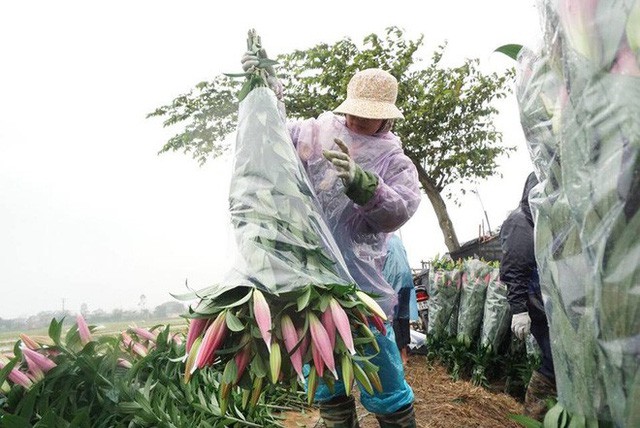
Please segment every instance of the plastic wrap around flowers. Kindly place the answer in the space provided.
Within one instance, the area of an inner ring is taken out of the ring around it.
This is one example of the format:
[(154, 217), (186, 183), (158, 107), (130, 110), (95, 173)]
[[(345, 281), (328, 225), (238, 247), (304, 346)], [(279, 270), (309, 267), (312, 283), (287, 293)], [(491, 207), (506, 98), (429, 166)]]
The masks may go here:
[(322, 378), (331, 388), (340, 373), (348, 396), (355, 380), (369, 393), (382, 389), (377, 367), (368, 360), (378, 351), (374, 330), (384, 334), (386, 315), (372, 297), (357, 288), (321, 215), (311, 186), (293, 146), (273, 92), (264, 86), (250, 91), (240, 105), (238, 129), (229, 199), (231, 219), (237, 246), (237, 260), (222, 283), (179, 298), (199, 300), (186, 317), (191, 318), (186, 345), (185, 381), (189, 381), (197, 370), (213, 365), (221, 369), (219, 401), (224, 414), (227, 399), (234, 389), (245, 397), (244, 406), (255, 406), (265, 380), (299, 386), (298, 380), (304, 382), (302, 365), (309, 364), (310, 371), (306, 380), (309, 402), (313, 399), (318, 381)]
[(536, 225), (536, 251), (546, 310), (549, 316), (554, 362), (560, 403), (572, 413), (590, 419), (613, 421), (616, 426), (637, 426), (640, 410), (640, 228), (640, 1), (620, 2), (589, 1), (583, 2), (561, 0), (542, 4), (546, 26), (543, 48), (538, 54), (525, 50), (519, 57), (518, 97), (523, 128), (540, 183), (530, 194)]

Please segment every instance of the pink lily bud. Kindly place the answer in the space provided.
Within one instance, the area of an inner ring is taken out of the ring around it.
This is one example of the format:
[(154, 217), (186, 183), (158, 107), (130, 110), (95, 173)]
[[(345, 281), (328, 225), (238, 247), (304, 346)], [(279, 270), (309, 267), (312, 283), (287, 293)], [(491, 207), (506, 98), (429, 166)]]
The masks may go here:
[(298, 338), (302, 338), (301, 342), (299, 346), (300, 355), (304, 358), (307, 352), (309, 343), (309, 334), (304, 334), (303, 336), (303, 332), (301, 327), (300, 327), (296, 329), (296, 331)]
[(377, 329), (382, 335), (386, 336), (386, 328), (383, 321), (378, 316), (374, 315), (371, 318), (372, 322)]
[(235, 356), (235, 361), (237, 369), (237, 375), (234, 384), (237, 384), (240, 380), (246, 368), (251, 360), (251, 346), (244, 346), (240, 352)]
[(640, 68), (637, 63), (635, 54), (631, 50), (629, 46), (626, 42), (622, 42), (617, 54), (611, 69), (611, 73), (632, 76), (640, 76)]
[(138, 338), (147, 340), (151, 342), (155, 342), (157, 338), (157, 334), (146, 329), (139, 327), (132, 327), (131, 330), (134, 333), (138, 336)]
[(129, 369), (133, 367), (132, 363), (130, 361), (123, 358), (118, 358), (117, 360), (117, 364), (120, 368), (121, 367)]
[(137, 342), (133, 341), (130, 335), (123, 331), (121, 334), (123, 341), (124, 346), (129, 350), (142, 357), (147, 356), (148, 352), (147, 348), (141, 344)]
[(179, 346), (180, 345), (183, 343), (182, 336), (181, 338), (180, 334), (177, 333), (172, 335), (171, 339), (175, 344)]
[[(13, 383), (21, 386), (27, 389), (31, 387), (33, 383), (31, 379), (24, 373), (16, 369), (12, 369), (9, 373), (7, 377), (8, 380)], [(0, 369), (5, 368), (5, 363), (0, 360)]]
[(335, 346), (336, 327), (330, 310), (327, 310), (321, 314), (321, 321), (323, 326), (326, 331), (332, 348), (336, 347)]
[(44, 372), (37, 365), (32, 362), (27, 358), (25, 358), (27, 362), (28, 369), (26, 375), (30, 378), (34, 384), (43, 380), (45, 376)]
[(80, 314), (76, 315), (76, 320), (79, 336), (81, 341), (84, 346), (92, 340), (91, 333), (84, 317)]
[(196, 318), (190, 320), (189, 324), (186, 342), (186, 353), (189, 353), (194, 342), (196, 338), (200, 336), (207, 326), (210, 320), (211, 319), (205, 318)]
[(314, 313), (309, 312), (308, 319), (309, 319), (312, 342), (319, 352), (324, 363), (337, 380), (337, 373), (335, 367), (335, 362), (333, 354), (333, 349), (331, 345), (326, 331)]
[(331, 297), (329, 306), (335, 326), (337, 329), (345, 345), (352, 355), (356, 354), (348, 316), (338, 301)]
[(324, 365), (325, 367), (324, 361), (323, 361), (319, 351), (312, 341), (311, 345), (312, 357), (314, 365), (315, 368), (319, 376), (322, 377), (324, 372)]
[(560, 0), (558, 3), (558, 14), (564, 34), (569, 43), (572, 48), (586, 58), (591, 60), (595, 63), (599, 63), (601, 54), (601, 44), (598, 38), (598, 30), (596, 24), (596, 12), (598, 5), (598, 0)]
[[(46, 373), (53, 368), (56, 367), (56, 363), (51, 360), (45, 356), (31, 349), (27, 348), (23, 348), (22, 351), (25, 358), (30, 367), (34, 365), (38, 366), (44, 373)], [(31, 362), (31, 364), (28, 363)]]
[(262, 292), (257, 289), (253, 289), (253, 307), (255, 320), (258, 326), (265, 343), (269, 351), (271, 350), (271, 316), (270, 309)]
[(225, 339), (227, 331), (227, 326), (225, 318), (226, 316), (226, 309), (225, 311), (220, 312), (212, 324), (207, 329), (204, 336), (196, 357), (195, 366), (200, 369), (213, 362), (213, 356)]
[(299, 340), (295, 327), (289, 315), (286, 314), (281, 317), (281, 325), (282, 335), (285, 346), (285, 348), (289, 354), (292, 365), (294, 369), (302, 381), (304, 381), (304, 377), (302, 371), (302, 357), (299, 346), (292, 354), (292, 352)]
[(36, 350), (42, 347), (29, 336), (25, 334), (20, 334), (19, 336), (24, 346), (32, 350)]

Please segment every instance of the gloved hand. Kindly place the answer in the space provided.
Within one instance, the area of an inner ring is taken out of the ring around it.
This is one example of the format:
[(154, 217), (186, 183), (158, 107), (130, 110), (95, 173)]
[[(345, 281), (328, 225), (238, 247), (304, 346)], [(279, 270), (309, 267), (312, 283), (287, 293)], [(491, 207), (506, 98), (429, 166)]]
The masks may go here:
[(258, 66), (259, 62), (259, 58), (257, 53), (247, 51), (243, 56), (241, 60), (242, 67), (245, 73), (246, 72), (253, 71), (254, 68)]
[(531, 320), (527, 311), (521, 313), (515, 314), (512, 316), (511, 329), (512, 331), (518, 339), (522, 340), (530, 333)]
[[(242, 67), (244, 72), (252, 72), (260, 65), (260, 59), (268, 59), (265, 49), (260, 49), (258, 52), (246, 51), (241, 60)], [(267, 65), (262, 67), (266, 73), (266, 83), (274, 92), (278, 100), (282, 101), (284, 94), (284, 87), (276, 75), (273, 66)]]
[(338, 145), (341, 151), (333, 150), (324, 150), (323, 153), (324, 157), (331, 162), (336, 169), (339, 177), (341, 178), (346, 188), (354, 181), (357, 166), (353, 160), (349, 155), (348, 147), (339, 138), (334, 138), (334, 142)]

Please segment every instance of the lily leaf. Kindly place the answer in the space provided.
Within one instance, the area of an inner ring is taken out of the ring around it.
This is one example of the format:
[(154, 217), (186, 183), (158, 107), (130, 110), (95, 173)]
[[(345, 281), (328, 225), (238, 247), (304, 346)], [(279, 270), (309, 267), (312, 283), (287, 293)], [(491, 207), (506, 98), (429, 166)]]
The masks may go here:
[(518, 55), (522, 49), (522, 45), (516, 44), (506, 44), (495, 49), (495, 52), (500, 52), (513, 59), (516, 60)]

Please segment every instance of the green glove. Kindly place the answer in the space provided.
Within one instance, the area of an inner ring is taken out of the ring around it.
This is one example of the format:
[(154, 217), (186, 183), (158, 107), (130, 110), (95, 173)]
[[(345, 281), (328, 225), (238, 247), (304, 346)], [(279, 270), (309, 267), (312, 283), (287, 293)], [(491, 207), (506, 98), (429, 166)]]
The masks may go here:
[(345, 189), (346, 195), (357, 204), (362, 205), (366, 204), (373, 196), (378, 184), (378, 177), (374, 174), (364, 170), (358, 165), (353, 160), (349, 155), (348, 147), (339, 139), (335, 137), (334, 141), (341, 151), (333, 150), (325, 150), (323, 153), (324, 157), (331, 162), (338, 172), (338, 176), (342, 179)]

